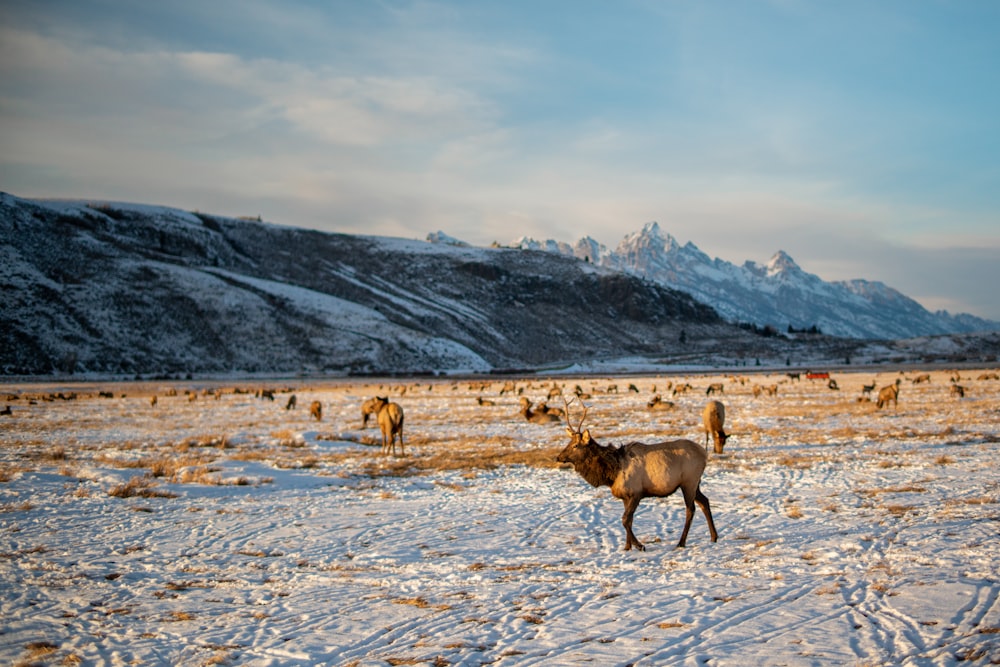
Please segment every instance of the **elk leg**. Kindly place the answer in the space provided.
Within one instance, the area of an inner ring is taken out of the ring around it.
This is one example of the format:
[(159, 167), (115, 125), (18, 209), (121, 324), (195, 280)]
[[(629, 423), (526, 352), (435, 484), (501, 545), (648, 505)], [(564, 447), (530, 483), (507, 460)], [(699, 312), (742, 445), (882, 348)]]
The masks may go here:
[(706, 518), (710, 532), (712, 542), (716, 542), (718, 537), (711, 512), (710, 505), (708, 498), (701, 492), (699, 488), (696, 492), (695, 501), (701, 508)]
[(632, 530), (633, 517), (641, 498), (631, 498), (623, 499), (625, 510), (621, 520), (626, 532), (626, 543), (625, 550), (627, 551), (631, 549), (633, 545), (640, 551), (646, 550), (644, 545), (637, 539)]
[(682, 548), (686, 546), (686, 541), (693, 518), (695, 501), (695, 494), (692, 494), (686, 487), (682, 489), (686, 513), (684, 527), (679, 541), (675, 548)]

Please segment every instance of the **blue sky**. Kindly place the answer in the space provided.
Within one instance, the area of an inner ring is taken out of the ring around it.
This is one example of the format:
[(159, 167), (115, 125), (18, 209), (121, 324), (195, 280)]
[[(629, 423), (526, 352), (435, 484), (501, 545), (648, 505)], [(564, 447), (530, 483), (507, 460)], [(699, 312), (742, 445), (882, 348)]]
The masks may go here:
[(422, 238), (438, 229), (473, 243), (507, 242), (523, 235), (573, 241), (587, 234), (610, 247), (652, 219), (679, 240), (730, 262), (765, 261), (780, 248), (825, 280), (860, 278), (884, 281), (927, 306), (1000, 319), (1000, 42), (1000, 3), (991, 0), (871, 2), (733, 1), (517, 2), (346, 2), (178, 1), (163, 3), (7, 0), (0, 8), (0, 189), (24, 197), (73, 197), (161, 204), (228, 215), (258, 215), (275, 223), (334, 231)]

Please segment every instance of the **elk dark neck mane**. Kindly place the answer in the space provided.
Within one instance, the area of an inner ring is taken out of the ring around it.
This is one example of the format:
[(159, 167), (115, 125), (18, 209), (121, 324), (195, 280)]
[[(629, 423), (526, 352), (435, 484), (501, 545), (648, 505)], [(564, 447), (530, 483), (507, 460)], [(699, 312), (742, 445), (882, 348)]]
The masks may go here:
[(614, 447), (601, 445), (593, 441), (587, 448), (594, 454), (583, 461), (576, 463), (574, 467), (583, 479), (595, 487), (604, 485), (611, 486), (621, 470), (622, 450)]

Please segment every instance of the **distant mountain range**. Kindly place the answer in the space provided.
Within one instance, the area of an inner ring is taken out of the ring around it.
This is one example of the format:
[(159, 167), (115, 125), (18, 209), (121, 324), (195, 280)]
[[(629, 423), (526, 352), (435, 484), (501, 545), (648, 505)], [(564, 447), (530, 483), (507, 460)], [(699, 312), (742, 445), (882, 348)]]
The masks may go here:
[(638, 232), (627, 235), (613, 252), (587, 236), (572, 245), (551, 240), (542, 242), (525, 237), (511, 243), (515, 247), (547, 251), (592, 262), (598, 265), (629, 273), (690, 294), (698, 300), (712, 306), (726, 320), (774, 327), (779, 331), (816, 329), (833, 336), (869, 339), (898, 339), (920, 336), (995, 330), (1000, 329), (1000, 323), (965, 314), (953, 315), (943, 311), (931, 312), (912, 299), (880, 282), (861, 280), (825, 282), (817, 276), (803, 271), (788, 254), (779, 250), (765, 266), (748, 260), (741, 267), (719, 259), (712, 259), (690, 242), (682, 246), (669, 234), (664, 234), (656, 222), (650, 222)]
[[(591, 262), (575, 258), (583, 247), (551, 253), (509, 248), (473, 248), (443, 234), (432, 235), (433, 242), (329, 233), (140, 204), (26, 200), (0, 192), (0, 376), (63, 376), (178, 377), (190, 374), (407, 374), (585, 369), (623, 358), (642, 364), (709, 366), (793, 365), (939, 359), (954, 360), (996, 358), (1000, 337), (951, 336), (932, 344), (879, 342), (815, 335), (793, 335), (725, 321), (746, 319), (718, 300), (719, 311), (688, 293), (639, 274), (591, 242), (584, 252)], [(694, 246), (674, 250), (652, 225), (622, 248), (634, 246), (631, 262), (673, 272), (665, 257), (691, 257), (691, 270), (706, 271)], [(827, 289), (821, 281), (793, 269), (790, 262), (759, 270), (758, 285), (769, 287), (785, 275), (787, 284)], [(718, 290), (741, 280), (716, 268)], [(765, 302), (747, 278), (741, 282), (746, 297)], [(833, 331), (824, 318), (801, 319)], [(903, 311), (892, 312), (902, 328)]]

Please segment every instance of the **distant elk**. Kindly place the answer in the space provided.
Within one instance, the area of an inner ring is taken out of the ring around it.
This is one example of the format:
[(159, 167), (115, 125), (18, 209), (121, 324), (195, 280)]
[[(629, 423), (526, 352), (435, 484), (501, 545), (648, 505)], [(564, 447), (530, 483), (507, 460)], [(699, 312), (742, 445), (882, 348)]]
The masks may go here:
[(483, 406), (495, 406), (495, 402), (493, 400), (485, 399), (481, 396), (477, 396), (477, 401), (478, 405)]
[(950, 394), (958, 398), (963, 398), (965, 394), (964, 387), (958, 384), (951, 384)]
[(295, 394), (292, 394), (289, 398), (287, 402), (285, 407), (286, 411), (293, 409), (296, 405), (297, 399)]
[(897, 378), (894, 384), (888, 385), (880, 389), (877, 399), (876, 406), (879, 409), (888, 405), (890, 401), (894, 404), (894, 409), (898, 409), (898, 397), (901, 380)]
[(712, 395), (713, 393), (717, 393), (721, 394), (724, 393), (724, 383), (711, 383), (706, 390), (706, 395)]
[(931, 382), (931, 377), (929, 373), (925, 373), (915, 377), (911, 380), (912, 384), (929, 383)]
[(674, 408), (675, 404), (672, 402), (663, 400), (660, 394), (655, 394), (646, 406), (650, 411), (668, 410)]
[(521, 408), (520, 414), (529, 422), (539, 424), (544, 424), (560, 422), (561, 418), (559, 415), (550, 413), (546, 410), (532, 410), (532, 402), (527, 398), (522, 396), (520, 400)]
[(666, 497), (681, 488), (686, 510), (685, 523), (677, 548), (684, 547), (694, 515), (695, 503), (701, 508), (707, 521), (713, 543), (718, 539), (708, 499), (700, 490), (700, 480), (708, 459), (705, 450), (692, 441), (683, 439), (652, 444), (634, 442), (618, 447), (601, 445), (592, 438), (589, 430), (582, 430), (587, 410), (586, 406), (578, 425), (574, 429), (567, 418), (567, 432), (571, 440), (557, 457), (558, 462), (572, 464), (576, 472), (594, 487), (609, 486), (613, 496), (622, 500), (624, 507), (622, 522), (626, 535), (625, 551), (635, 547), (639, 550), (646, 549), (632, 531), (634, 514), (642, 499), (648, 497)]
[(723, 404), (719, 401), (710, 401), (705, 407), (702, 414), (705, 436), (706, 450), (710, 436), (714, 441), (714, 450), (716, 454), (722, 454), (724, 446), (728, 437), (724, 429), (725, 419), (725, 409)]
[(403, 409), (396, 403), (389, 401), (387, 397), (375, 397), (374, 405), (382, 437), (382, 455), (388, 455), (391, 449), (392, 456), (396, 456), (395, 442), (398, 436), (401, 456), (405, 454), (403, 435), (404, 417)]
[(312, 417), (318, 421), (322, 421), (322, 406), (321, 402), (317, 400), (312, 402), (309, 409), (311, 417)]
[(862, 386), (862, 397), (867, 397), (870, 401), (871, 394), (876, 387), (876, 382), (873, 381), (871, 384), (867, 384)]

